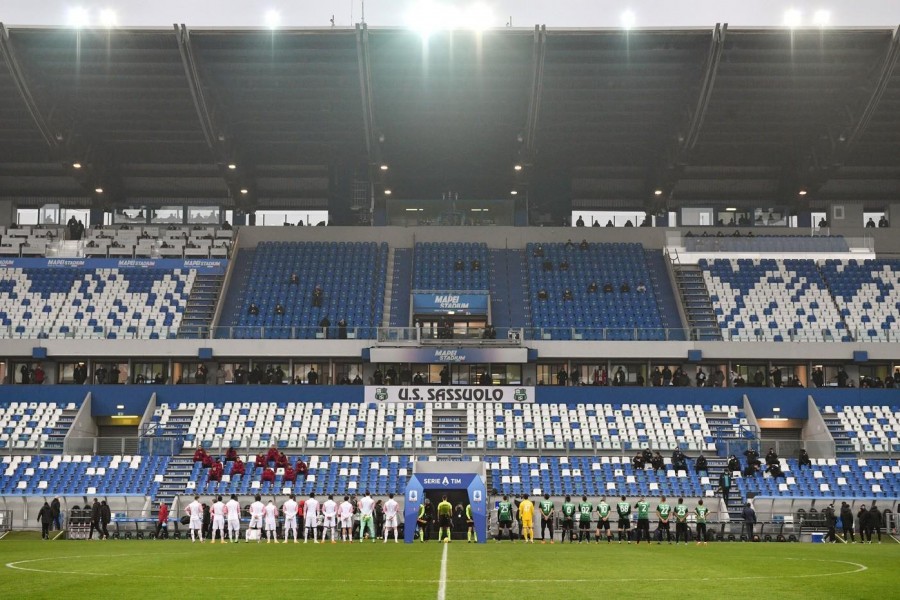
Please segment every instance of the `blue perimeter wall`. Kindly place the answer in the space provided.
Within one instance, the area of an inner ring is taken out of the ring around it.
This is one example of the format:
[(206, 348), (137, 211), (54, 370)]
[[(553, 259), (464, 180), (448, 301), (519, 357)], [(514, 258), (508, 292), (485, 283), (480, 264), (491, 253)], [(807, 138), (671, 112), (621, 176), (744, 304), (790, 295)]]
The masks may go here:
[[(365, 402), (363, 386), (283, 386), (149, 385), (84, 385), (56, 385), (36, 386), (0, 385), (0, 403), (16, 402), (34, 402), (81, 403), (88, 392), (92, 393), (92, 416), (107, 416), (119, 413), (142, 415), (151, 396), (155, 391), (158, 403), (293, 402)], [(781, 417), (807, 419), (807, 396), (812, 395), (819, 407), (842, 405), (882, 405), (900, 407), (900, 389), (875, 389), (733, 388), (720, 389), (704, 388), (655, 388), (609, 387), (605, 388), (540, 386), (535, 392), (538, 403), (584, 404), (673, 404), (732, 405), (743, 406), (743, 395), (747, 395), (758, 418), (768, 418), (774, 415), (772, 407), (781, 407)], [(120, 404), (126, 407), (121, 411), (115, 408)]]

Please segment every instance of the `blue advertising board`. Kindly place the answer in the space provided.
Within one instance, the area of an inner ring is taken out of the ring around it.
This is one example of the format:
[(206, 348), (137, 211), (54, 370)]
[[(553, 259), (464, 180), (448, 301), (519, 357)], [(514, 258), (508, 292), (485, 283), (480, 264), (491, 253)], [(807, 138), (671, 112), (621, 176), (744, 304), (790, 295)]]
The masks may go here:
[(413, 314), (453, 314), (476, 315), (488, 315), (489, 295), (485, 293), (456, 293), (451, 291), (429, 293), (413, 293)]
[(405, 493), (404, 514), (404, 539), (406, 543), (412, 543), (415, 539), (417, 518), (420, 505), (424, 502), (427, 490), (467, 490), (469, 504), (472, 508), (472, 514), (478, 543), (487, 543), (487, 501), (485, 485), (481, 478), (475, 474), (469, 473), (460, 474), (452, 473), (417, 473), (412, 475), (408, 481)]
[(227, 268), (228, 259), (209, 259), (205, 258), (191, 259), (113, 258), (5, 258), (0, 260), (0, 268), (47, 269), (63, 268), (98, 269), (127, 269), (139, 268), (172, 270), (177, 269), (195, 270), (200, 274), (223, 274)]
[(384, 348), (378, 347), (369, 349), (369, 361), (375, 363), (421, 363), (425, 364), (454, 363), (528, 363), (528, 348), (470, 348), (466, 347), (454, 348)]

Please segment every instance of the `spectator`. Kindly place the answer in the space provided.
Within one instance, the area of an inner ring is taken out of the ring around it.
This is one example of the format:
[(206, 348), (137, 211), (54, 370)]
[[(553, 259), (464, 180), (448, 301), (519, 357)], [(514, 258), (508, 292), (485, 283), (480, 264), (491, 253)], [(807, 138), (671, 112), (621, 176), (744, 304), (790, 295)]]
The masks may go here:
[(338, 339), (347, 339), (347, 324), (346, 319), (342, 318), (337, 322), (338, 332)]
[(308, 474), (308, 466), (306, 462), (301, 459), (297, 461), (295, 468), (296, 473), (301, 481), (305, 481)]
[(731, 472), (727, 470), (723, 471), (719, 478), (718, 485), (718, 490), (722, 493), (723, 499), (727, 507), (732, 481)]
[(773, 386), (779, 388), (783, 386), (783, 380), (782, 373), (779, 367), (776, 366), (770, 373), (770, 377), (772, 378)]
[(37, 520), (41, 525), (41, 531), (42, 539), (49, 540), (49, 533), (51, 524), (53, 520), (51, 506), (45, 501), (38, 513)]
[(865, 226), (867, 228), (875, 228), (876, 224), (874, 220), (870, 217), (867, 222)]
[(767, 465), (775, 464), (779, 464), (779, 459), (777, 454), (771, 446), (766, 455), (765, 460)]
[(591, 281), (589, 285), (588, 284), (587, 292), (590, 293), (596, 293), (598, 286), (596, 282), (595, 281)]
[(563, 301), (572, 301), (573, 299), (573, 294), (571, 290), (569, 289), (565, 289), (562, 297)]
[(540, 291), (539, 289), (537, 296), (539, 301), (546, 301), (548, 298), (548, 294), (546, 290), (545, 289), (541, 289)]
[(752, 465), (761, 466), (762, 463), (759, 460), (759, 454), (754, 448), (749, 448), (743, 453), (746, 458), (748, 465)]
[(208, 455), (206, 451), (202, 446), (198, 446), (193, 456), (193, 461), (202, 463), (206, 461)]
[(631, 289), (629, 284), (627, 282), (623, 282), (620, 287), (620, 292), (623, 293), (630, 293)]
[(251, 303), (248, 309), (248, 314), (252, 316), (255, 316), (259, 314), (259, 308), (255, 303)]
[(299, 285), (300, 281), (298, 274), (296, 272), (291, 274), (290, 279), (290, 284), (295, 285)]
[(276, 464), (279, 458), (280, 452), (275, 444), (272, 444), (268, 450), (266, 456), (266, 464)]
[(464, 271), (464, 263), (462, 259), (456, 259), (454, 263), (454, 271), (460, 272), (459, 271)]
[(559, 270), (562, 271), (568, 271), (570, 266), (568, 261), (564, 259), (559, 264)]
[(556, 376), (557, 380), (557, 385), (562, 386), (566, 386), (568, 379), (568, 374), (565, 367), (561, 367), (558, 371)]
[(805, 449), (801, 449), (799, 453), (799, 459), (798, 457), (799, 467), (801, 469), (805, 466), (811, 468), (812, 466), (811, 460), (808, 453)]
[(653, 455), (653, 454), (649, 448), (648, 446), (647, 448), (643, 449), (642, 452), (642, 457), (645, 463), (649, 463), (652, 461)]
[(845, 371), (843, 366), (840, 366), (837, 375), (837, 381), (838, 387), (843, 388), (848, 387), (849, 376)]
[(699, 475), (708, 476), (708, 466), (707, 459), (702, 454), (695, 460), (695, 472)]
[(664, 366), (662, 373), (662, 382), (663, 386), (667, 386), (671, 385), (673, 375), (671, 370), (668, 366)]
[(687, 471), (687, 464), (686, 457), (680, 449), (676, 448), (672, 454), (672, 464), (673, 470), (678, 471)]
[(579, 216), (576, 222), (576, 227), (584, 227), (585, 225), (585, 223), (582, 216)]
[(547, 259), (545, 259), (542, 264), (542, 267), (544, 271), (549, 272), (553, 271), (553, 264), (551, 260)]
[(261, 468), (265, 467), (267, 463), (266, 458), (264, 454), (261, 453), (256, 455), (255, 462), (255, 467), (260, 468)]
[(632, 459), (632, 466), (635, 471), (639, 471), (644, 469), (646, 465), (643, 455), (639, 450)]
[(612, 220), (611, 219), (607, 221), (606, 227), (614, 227), (614, 224)]
[(287, 457), (283, 452), (280, 452), (276, 461), (276, 468), (286, 468), (290, 466), (289, 461)]
[(614, 375), (613, 382), (613, 386), (621, 386), (625, 385), (626, 381), (626, 375), (622, 367), (623, 366), (619, 366)]
[(757, 368), (757, 369), (754, 375), (753, 382), (755, 387), (763, 387), (765, 383), (765, 376), (762, 371), (761, 368)]
[(276, 303), (274, 310), (274, 314), (279, 316), (283, 316), (285, 314), (285, 310), (283, 305), (279, 302), (280, 303)]
[(317, 374), (314, 364), (307, 373), (307, 385), (317, 385), (318, 381), (318, 372)]
[(780, 478), (785, 478), (785, 475), (781, 468), (779, 463), (772, 463), (767, 466), (766, 472), (774, 479)]
[(608, 282), (604, 284), (603, 288), (603, 292), (606, 293), (611, 293), (615, 290), (614, 289), (611, 283)]
[(211, 481), (221, 481), (223, 473), (223, 467), (221, 462), (217, 460), (213, 464), (209, 471), (208, 480)]
[(697, 371), (695, 375), (695, 383), (696, 387), (705, 387), (707, 378), (705, 373), (702, 368), (698, 367)]
[(582, 239), (582, 240), (579, 245), (580, 250), (585, 251), (589, 249), (589, 244), (586, 239)]
[(646, 286), (643, 282), (639, 282), (635, 290), (639, 293), (645, 293), (647, 290)]
[(741, 470), (739, 461), (733, 453), (729, 458), (727, 464), (727, 471), (732, 472), (736, 472)]
[(275, 473), (273, 469), (269, 467), (264, 467), (261, 477), (261, 482), (270, 482), (274, 483), (275, 479)]
[(475, 272), (480, 272), (481, 270), (481, 265), (480, 260), (476, 258), (471, 261), (471, 270)]
[(245, 473), (245, 466), (243, 462), (240, 457), (236, 457), (233, 462), (231, 468), (231, 476), (244, 475)]
[(283, 482), (292, 482), (292, 483), (296, 481), (296, 470), (289, 465), (286, 467), (284, 467), (284, 473), (282, 477)]
[(328, 340), (329, 334), (329, 328), (331, 324), (330, 320), (326, 314), (322, 318), (319, 323), (320, 328), (324, 338)]
[(536, 257), (543, 257), (544, 255), (544, 250), (542, 245), (541, 244), (537, 244), (534, 248), (533, 252), (533, 256)]
[(889, 227), (889, 223), (885, 215), (882, 215), (879, 220), (878, 225), (879, 228), (885, 228)]
[(659, 451), (656, 451), (651, 460), (651, 464), (655, 472), (664, 469), (664, 459), (661, 455)]
[(324, 297), (324, 293), (322, 288), (318, 285), (316, 285), (312, 293), (312, 307), (321, 307)]
[(754, 526), (756, 523), (756, 514), (749, 502), (747, 502), (742, 511), (742, 516), (744, 523), (744, 531), (746, 531), (746, 541), (753, 541), (754, 532)]

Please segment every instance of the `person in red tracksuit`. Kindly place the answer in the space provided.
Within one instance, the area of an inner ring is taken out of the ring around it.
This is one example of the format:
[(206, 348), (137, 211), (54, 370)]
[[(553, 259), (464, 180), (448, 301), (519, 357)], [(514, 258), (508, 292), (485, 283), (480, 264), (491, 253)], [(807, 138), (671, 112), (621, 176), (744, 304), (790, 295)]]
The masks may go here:
[(279, 456), (279, 451), (274, 443), (269, 449), (266, 455), (266, 463), (277, 463)]
[(263, 471), (261, 478), (261, 481), (264, 482), (268, 481), (273, 482), (275, 481), (275, 472), (271, 468), (267, 467)]
[(221, 461), (215, 461), (209, 472), (209, 481), (221, 481), (223, 473), (223, 467)]
[(199, 462), (203, 463), (207, 457), (207, 453), (202, 446), (198, 446), (193, 456), (193, 462)]
[(256, 457), (255, 462), (255, 466), (261, 468), (266, 466), (266, 459), (264, 454), (258, 454)]
[(296, 482), (296, 473), (294, 469), (289, 465), (284, 469), (283, 480), (285, 482)]
[(160, 539), (160, 532), (164, 531), (167, 537), (167, 526), (168, 520), (169, 510), (167, 506), (164, 502), (161, 502), (159, 507), (158, 518), (155, 535), (155, 538)]
[(239, 457), (234, 460), (231, 469), (231, 476), (240, 475), (245, 475), (245, 466), (243, 462)]

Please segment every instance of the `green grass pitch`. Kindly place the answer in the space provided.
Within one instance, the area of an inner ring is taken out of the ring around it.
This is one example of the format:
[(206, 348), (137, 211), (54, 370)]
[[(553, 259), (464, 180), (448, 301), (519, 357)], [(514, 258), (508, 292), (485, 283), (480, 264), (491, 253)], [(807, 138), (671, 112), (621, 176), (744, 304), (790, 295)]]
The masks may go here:
[(42, 541), (20, 534), (0, 540), (0, 596), (8, 598), (238, 598), (307, 596), (316, 598), (421, 599), (440, 598), (442, 557), (446, 547), (445, 598), (505, 599), (688, 598), (696, 599), (747, 598), (865, 599), (897, 597), (900, 581), (900, 543), (866, 544), (711, 543), (707, 546), (600, 544), (531, 544), (505, 542), (476, 545), (463, 542), (412, 544), (377, 543), (284, 545), (245, 543), (224, 545), (170, 540)]

